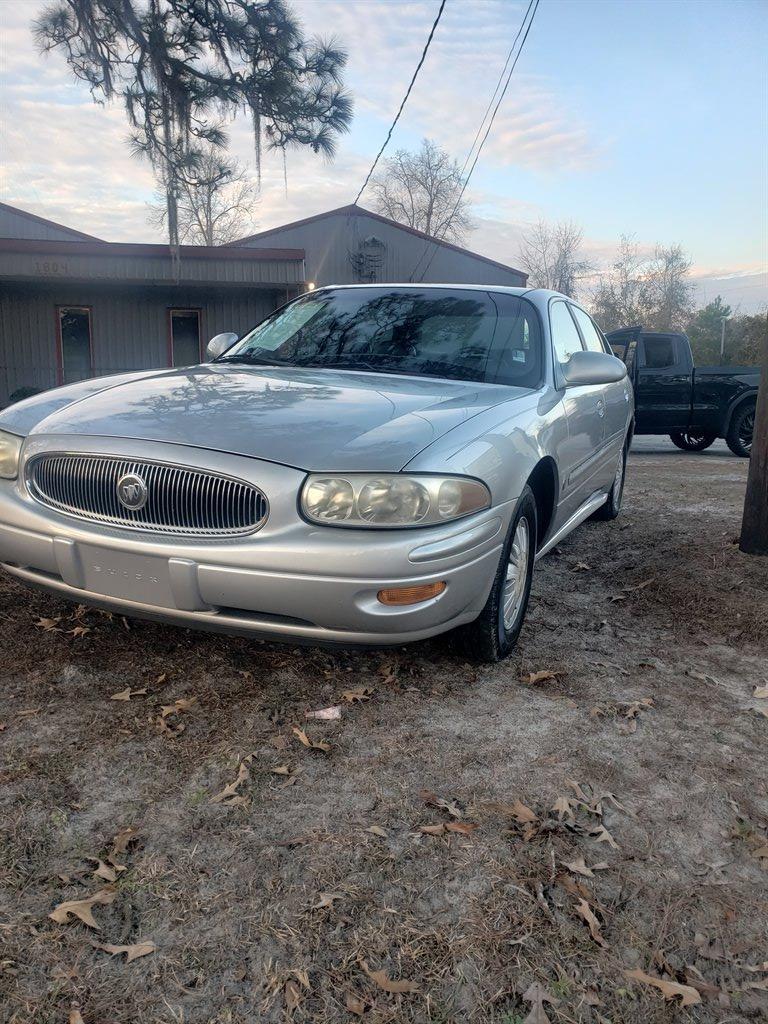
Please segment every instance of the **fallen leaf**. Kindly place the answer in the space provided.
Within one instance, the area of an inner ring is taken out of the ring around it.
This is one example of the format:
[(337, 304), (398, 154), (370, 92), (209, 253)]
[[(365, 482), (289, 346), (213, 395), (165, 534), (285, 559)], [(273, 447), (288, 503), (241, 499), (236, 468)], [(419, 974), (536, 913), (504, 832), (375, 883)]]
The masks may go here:
[(591, 566), (586, 563), (582, 562), (578, 562), (572, 567), (572, 571), (576, 572), (577, 571), (591, 571)]
[(298, 1007), (303, 997), (299, 985), (290, 978), (285, 984), (284, 990), (286, 1009), (291, 1013)]
[(73, 1008), (70, 1012), (68, 1018), (68, 1024), (85, 1024), (84, 1020), (78, 1008)]
[(559, 820), (563, 820), (566, 816), (573, 819), (573, 802), (568, 798), (563, 796), (558, 798), (552, 806), (551, 811), (557, 813)]
[(523, 1024), (550, 1024), (550, 1020), (545, 1011), (544, 1003), (547, 1002), (553, 1005), (558, 1005), (559, 1001), (554, 997), (542, 986), (538, 982), (534, 982), (525, 992), (522, 997), (524, 1001), (532, 1004), (531, 1010), (524, 1020)]
[(572, 872), (587, 877), (594, 877), (594, 871), (607, 869), (610, 866), (605, 862), (601, 862), (592, 866), (591, 868), (587, 866), (584, 858), (580, 857), (571, 862), (562, 862), (565, 867)]
[[(86, 859), (96, 862), (97, 866), (93, 871), (93, 875), (102, 879), (108, 882), (117, 882), (118, 870), (115, 866), (107, 864), (98, 858), (90, 857)], [(120, 866), (119, 871), (126, 870)]]
[(460, 822), (451, 821), (451, 822), (446, 823), (445, 828), (447, 831), (466, 835), (470, 834), (480, 827), (478, 823)]
[(179, 698), (170, 705), (161, 706), (161, 718), (164, 719), (173, 714), (177, 714), (190, 711), (193, 706), (197, 703), (197, 696), (186, 698)]
[(342, 698), (349, 703), (358, 703), (370, 700), (373, 693), (373, 689), (369, 687), (364, 687), (357, 689), (347, 690), (342, 693)]
[(57, 624), (61, 621), (61, 616), (54, 618), (40, 618), (35, 622), (35, 626), (47, 632), (55, 631), (56, 632), (62, 632), (57, 628)]
[(127, 852), (129, 845), (137, 838), (138, 830), (128, 826), (119, 831), (113, 838), (111, 850), (106, 859), (120, 871), (126, 870), (125, 867), (118, 865), (117, 858), (122, 856)]
[(271, 746), (278, 750), (283, 751), (290, 748), (290, 738), (281, 733), (270, 737), (268, 741)]
[(445, 811), (450, 815), (458, 819), (462, 817), (463, 813), (456, 800), (443, 798), (428, 790), (422, 790), (420, 794), (425, 804)]
[(343, 894), (339, 893), (321, 893), (319, 900), (316, 904), (312, 905), (311, 909), (316, 910), (325, 909), (331, 907), (335, 901), (343, 898)]
[(95, 948), (108, 953), (112, 956), (126, 954), (126, 963), (130, 963), (135, 960), (153, 953), (156, 951), (156, 945), (152, 941), (126, 945), (101, 944), (92, 941), (91, 945)]
[(748, 982), (741, 987), (741, 991), (750, 990), (768, 991), (768, 979), (764, 979), (760, 981)]
[(374, 825), (367, 828), (366, 831), (378, 837), (383, 838), (387, 838), (388, 834), (386, 830), (379, 826)]
[(129, 687), (124, 690), (114, 694), (110, 698), (111, 700), (120, 701), (130, 701), (132, 697), (147, 695), (148, 691), (146, 687), (134, 690)]
[(541, 670), (534, 672), (529, 672), (527, 678), (523, 680), (529, 685), (535, 685), (544, 682), (557, 679), (558, 673), (548, 670)]
[(384, 970), (375, 971), (371, 971), (367, 963), (363, 960), (360, 961), (361, 966), (365, 972), (380, 988), (389, 993), (407, 993), (419, 991), (419, 985), (413, 982), (403, 980), (397, 981), (390, 979)]
[(247, 765), (244, 761), (240, 763), (237, 776), (235, 780), (224, 788), (222, 791), (211, 798), (210, 803), (214, 804), (221, 803), (240, 805), (244, 803), (246, 799), (237, 793), (239, 786), (249, 781), (251, 776)]
[(368, 1004), (360, 998), (351, 992), (347, 992), (345, 999), (345, 1006), (348, 1011), (358, 1016), (363, 1016), (366, 1011)]
[(753, 692), (753, 697), (759, 699), (768, 699), (768, 684), (763, 684), (765, 685), (756, 686)]
[(761, 963), (754, 965), (743, 965), (742, 969), (751, 972), (768, 972), (768, 960)]
[(588, 926), (590, 934), (596, 943), (604, 948), (609, 948), (609, 944), (602, 935), (600, 931), (600, 924), (593, 912), (588, 902), (584, 899), (580, 898), (575, 908), (577, 913), (584, 919)]
[(597, 827), (589, 831), (589, 835), (597, 842), (606, 842), (614, 849), (618, 850), (619, 847), (610, 832), (602, 825), (598, 825)]
[(186, 727), (185, 723), (169, 724), (166, 718), (158, 717), (157, 721), (157, 725), (159, 733), (173, 739), (177, 738), (185, 731)]
[(571, 779), (566, 779), (566, 785), (573, 790), (578, 800), (579, 800), (588, 805), (589, 803), (589, 798), (585, 793), (579, 784), (579, 783)]
[(272, 773), (284, 776), (289, 776), (291, 772), (288, 765), (279, 765), (271, 768)]
[(435, 825), (420, 826), (419, 831), (425, 835), (440, 836), (445, 835), (446, 829), (444, 824), (437, 824)]
[(539, 820), (536, 814), (527, 806), (517, 799), (510, 809), (510, 814), (521, 824), (535, 823)]
[(68, 632), (74, 638), (78, 638), (86, 635), (91, 631), (91, 627), (78, 625)]
[(308, 711), (304, 714), (306, 719), (315, 719), (329, 721), (341, 719), (341, 706), (333, 706), (315, 711)]
[(331, 745), (325, 741), (319, 740), (311, 740), (304, 730), (294, 725), (291, 730), (303, 745), (311, 749), (319, 750), (326, 753), (331, 750)]
[(701, 996), (693, 987), (663, 980), (648, 974), (639, 969), (624, 971), (625, 976), (658, 988), (663, 994), (665, 999), (670, 1000), (682, 996), (680, 1005), (684, 1007), (701, 1003)]
[(116, 892), (107, 888), (99, 891), (92, 896), (82, 900), (66, 901), (58, 905), (48, 916), (58, 924), (67, 924), (71, 916), (76, 917), (88, 926), (98, 930), (99, 926), (93, 916), (92, 909), (95, 905), (109, 905), (116, 899)]

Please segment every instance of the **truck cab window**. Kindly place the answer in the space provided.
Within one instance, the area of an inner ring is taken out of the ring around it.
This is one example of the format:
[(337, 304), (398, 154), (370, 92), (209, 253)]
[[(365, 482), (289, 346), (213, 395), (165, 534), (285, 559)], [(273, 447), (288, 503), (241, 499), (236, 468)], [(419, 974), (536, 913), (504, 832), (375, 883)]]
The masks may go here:
[(652, 369), (660, 369), (675, 366), (675, 359), (674, 340), (670, 337), (646, 337), (642, 341), (641, 367)]

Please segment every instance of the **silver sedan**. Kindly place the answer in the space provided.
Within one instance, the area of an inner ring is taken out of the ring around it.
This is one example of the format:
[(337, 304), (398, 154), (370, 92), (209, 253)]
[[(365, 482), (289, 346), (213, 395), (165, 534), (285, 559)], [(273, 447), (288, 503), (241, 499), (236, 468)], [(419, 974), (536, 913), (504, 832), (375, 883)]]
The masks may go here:
[(474, 655), (493, 661), (509, 653), (524, 620), (535, 562), (585, 519), (618, 516), (633, 421), (633, 396), (625, 370), (586, 311), (561, 294), (539, 290), (455, 285), (373, 285), (318, 289), (282, 307), (245, 336), (219, 335), (209, 343), (208, 362), (191, 368), (143, 371), (80, 382), (36, 396), (0, 412), (0, 560), (8, 574), (72, 600), (179, 625), (315, 643), (398, 645), (462, 626)]

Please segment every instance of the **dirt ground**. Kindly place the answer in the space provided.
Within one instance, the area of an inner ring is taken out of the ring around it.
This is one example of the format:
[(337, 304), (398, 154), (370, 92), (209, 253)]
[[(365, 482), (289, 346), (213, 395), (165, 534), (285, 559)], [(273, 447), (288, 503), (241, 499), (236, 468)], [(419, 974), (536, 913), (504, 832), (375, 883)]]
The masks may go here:
[[(765, 1020), (768, 1009), (768, 698), (756, 696), (768, 682), (768, 560), (742, 556), (735, 547), (747, 465), (719, 449), (693, 456), (645, 442), (631, 456), (624, 514), (615, 524), (586, 523), (538, 566), (528, 620), (513, 658), (495, 667), (471, 665), (449, 638), (388, 652), (341, 653), (281, 647), (112, 618), (26, 591), (5, 578), (0, 584), (0, 829), (0, 1020), (14, 1024), (250, 1024), (257, 1021), (484, 1022), (728, 1022)], [(339, 721), (306, 721), (305, 711), (341, 704)], [(55, 907), (99, 894), (80, 910), (99, 930)], [(305, 747), (292, 727), (330, 747)], [(666, 991), (626, 972), (639, 972), (667, 986)]]

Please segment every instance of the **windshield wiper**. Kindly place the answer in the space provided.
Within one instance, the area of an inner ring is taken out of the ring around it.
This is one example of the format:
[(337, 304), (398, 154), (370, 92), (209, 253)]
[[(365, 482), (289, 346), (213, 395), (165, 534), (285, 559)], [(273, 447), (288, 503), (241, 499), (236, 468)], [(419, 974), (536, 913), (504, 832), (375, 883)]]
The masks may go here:
[(218, 363), (238, 363), (246, 365), (281, 366), (297, 365), (291, 362), (274, 358), (264, 358), (247, 353), (240, 353), (231, 355), (223, 355), (214, 361)]

